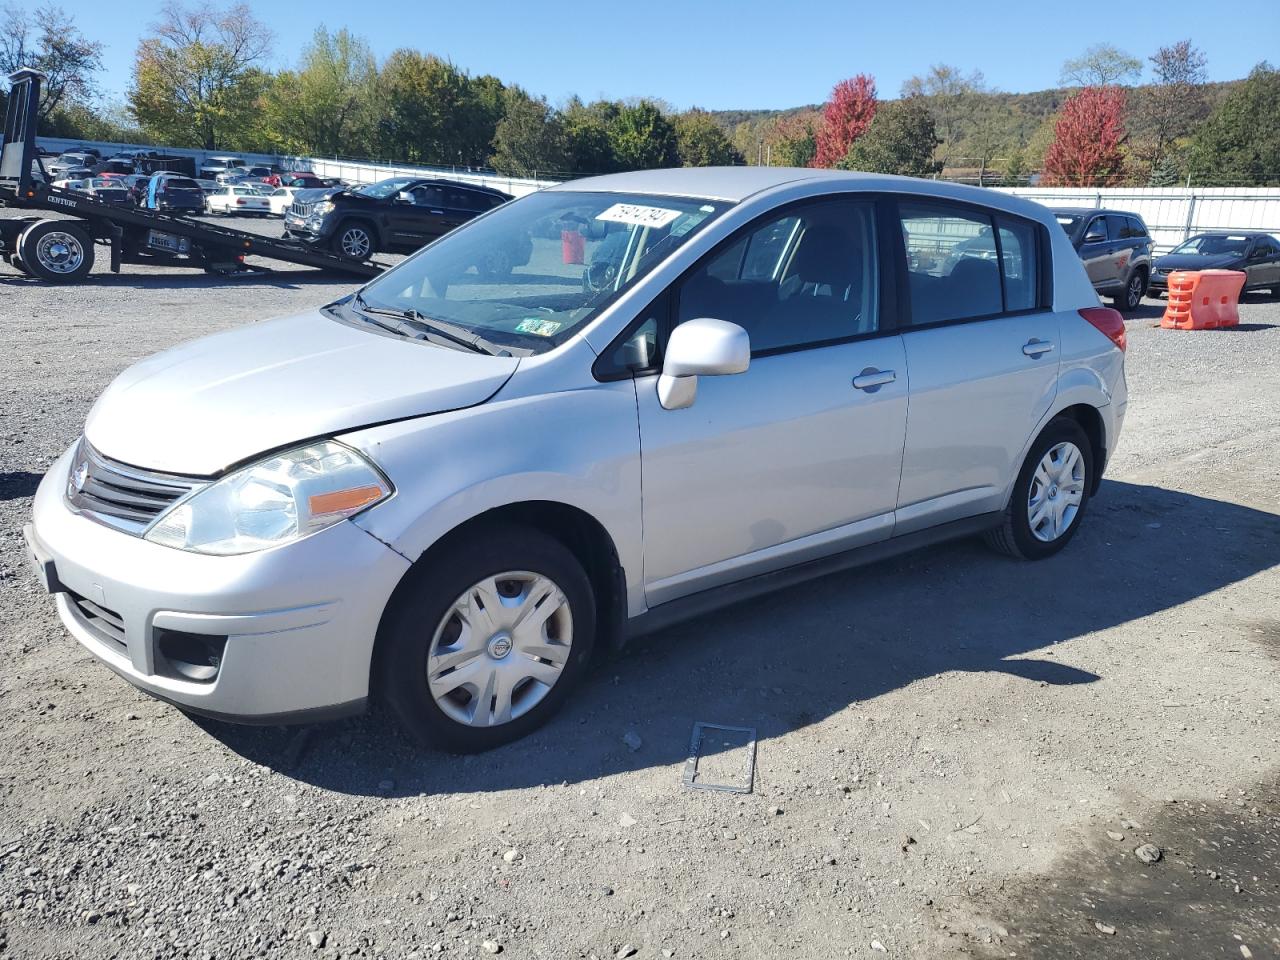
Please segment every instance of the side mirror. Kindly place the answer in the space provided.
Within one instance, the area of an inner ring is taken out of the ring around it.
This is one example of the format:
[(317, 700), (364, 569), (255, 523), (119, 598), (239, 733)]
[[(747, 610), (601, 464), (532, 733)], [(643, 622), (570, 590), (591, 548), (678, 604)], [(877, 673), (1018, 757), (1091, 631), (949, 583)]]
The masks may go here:
[(1101, 230), (1091, 230), (1086, 235), (1083, 242), (1088, 243), (1101, 242), (1105, 242), (1107, 238), (1105, 231)]
[(397, 202), (406, 203), (413, 203), (414, 199), (411, 193), (407, 191), (399, 191), (396, 197)]
[(745, 372), (749, 366), (751, 349), (748, 333), (738, 325), (717, 319), (698, 318), (679, 325), (672, 332), (667, 344), (662, 371), (657, 387), (659, 400), (664, 409), (672, 410), (686, 408), (692, 405), (696, 397), (698, 377), (728, 375)]

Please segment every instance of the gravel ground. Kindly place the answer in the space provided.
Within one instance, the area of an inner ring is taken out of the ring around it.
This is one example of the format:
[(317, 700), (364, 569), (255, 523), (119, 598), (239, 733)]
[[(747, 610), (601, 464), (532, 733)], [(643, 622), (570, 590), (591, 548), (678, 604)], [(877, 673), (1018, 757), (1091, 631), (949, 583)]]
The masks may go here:
[[(1155, 329), (1161, 306), (1152, 300), (1129, 326), (1130, 413), (1121, 447), (1079, 536), (1062, 555), (1038, 565), (1012, 563), (968, 541), (825, 579), (670, 629), (601, 664), (572, 705), (544, 730), (516, 745), (465, 760), (411, 748), (382, 713), (316, 728), (246, 728), (190, 718), (131, 689), (70, 640), (26, 570), (20, 535), (40, 473), (77, 436), (92, 399), (131, 361), (191, 337), (322, 303), (352, 284), (296, 270), (238, 282), (139, 267), (64, 289), (35, 284), (0, 264), (0, 659), (0, 955), (31, 958), (454, 956), (571, 957), (1280, 957), (1280, 712), (1280, 506), (1274, 472), (1280, 437), (1280, 302), (1250, 297), (1239, 331), (1188, 333)], [(756, 790), (748, 796), (686, 791), (679, 782), (692, 725), (699, 720), (758, 728)], [(1145, 843), (1160, 851), (1151, 864), (1134, 853)]]

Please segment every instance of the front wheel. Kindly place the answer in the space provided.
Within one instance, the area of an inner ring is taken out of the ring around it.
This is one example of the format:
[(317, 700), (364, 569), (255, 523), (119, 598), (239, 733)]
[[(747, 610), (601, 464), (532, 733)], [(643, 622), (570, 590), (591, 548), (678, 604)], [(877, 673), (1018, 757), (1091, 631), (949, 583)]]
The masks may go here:
[(1062, 550), (1075, 534), (1089, 501), (1094, 469), (1092, 447), (1083, 429), (1075, 420), (1059, 418), (1050, 422), (1031, 447), (1018, 476), (1001, 525), (987, 534), (987, 543), (998, 551), (1014, 557), (1030, 560), (1044, 559)]
[(348, 259), (360, 261), (366, 260), (375, 252), (373, 237), (368, 227), (360, 223), (348, 223), (340, 226), (333, 239), (333, 248), (334, 252)]
[(493, 526), (462, 533), (411, 571), (387, 614), (379, 640), (378, 661), (381, 692), (405, 729), (422, 743), (462, 754), (486, 750), (522, 737), (546, 721), (565, 702), (589, 661), (595, 634), (595, 601), (589, 580), (577, 558), (561, 542), (533, 528)]

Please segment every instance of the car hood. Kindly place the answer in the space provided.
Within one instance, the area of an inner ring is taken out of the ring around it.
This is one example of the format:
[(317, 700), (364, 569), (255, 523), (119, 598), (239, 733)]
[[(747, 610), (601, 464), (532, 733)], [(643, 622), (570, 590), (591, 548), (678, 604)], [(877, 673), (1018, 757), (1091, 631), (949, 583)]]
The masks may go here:
[(1198, 270), (1230, 268), (1239, 265), (1241, 258), (1232, 254), (1207, 255), (1195, 254), (1172, 254), (1158, 258), (1155, 262), (1156, 269), (1167, 272), (1178, 270)]
[(377, 423), (464, 408), (487, 401), (511, 376), (520, 362), (515, 358), (472, 354), (346, 325), (317, 310), (203, 338), (157, 354), (125, 370), (106, 390), (91, 409), (84, 432), (90, 443), (106, 456), (145, 469), (195, 475), (213, 475), (254, 455), (299, 442)]

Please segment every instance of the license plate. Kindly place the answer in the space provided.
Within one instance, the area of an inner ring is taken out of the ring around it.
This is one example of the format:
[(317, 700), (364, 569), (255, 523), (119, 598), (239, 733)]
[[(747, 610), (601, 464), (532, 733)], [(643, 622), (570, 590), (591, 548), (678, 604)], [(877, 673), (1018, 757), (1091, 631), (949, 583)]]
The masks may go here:
[(155, 230), (149, 230), (147, 240), (147, 245), (153, 248), (179, 254), (188, 254), (190, 249), (190, 238), (181, 237)]

